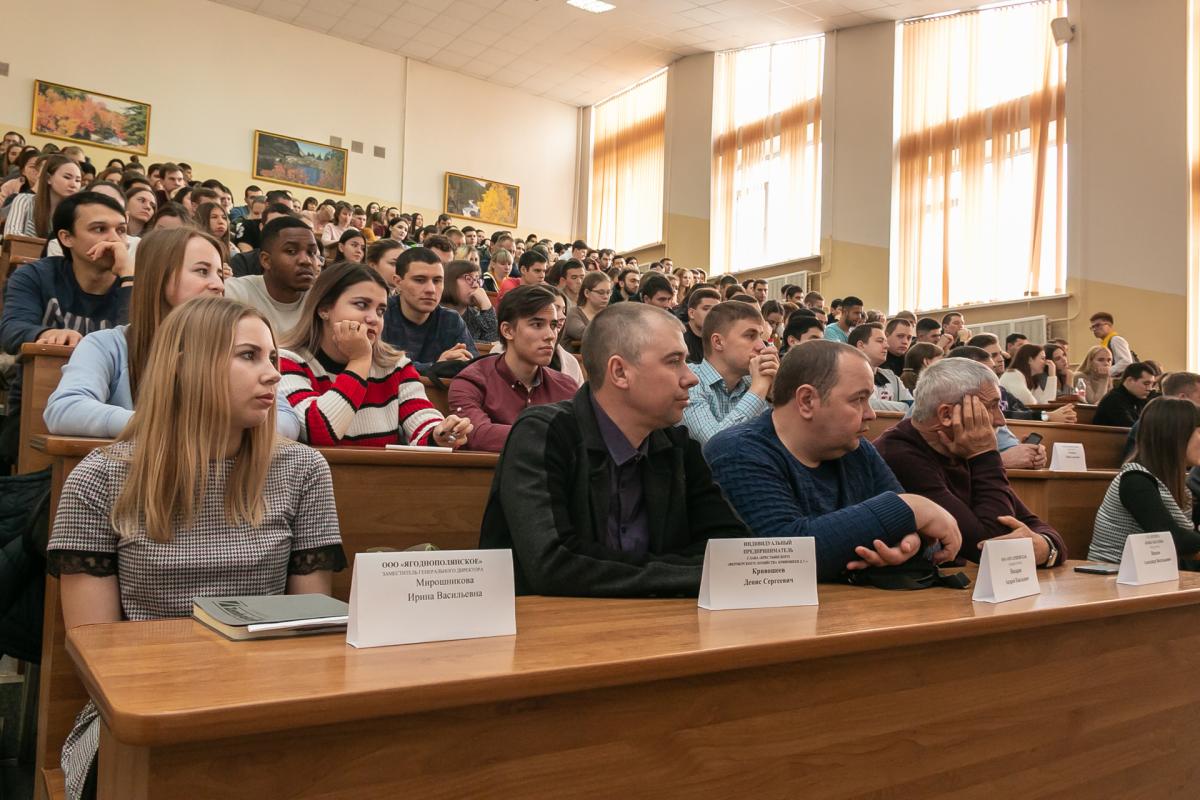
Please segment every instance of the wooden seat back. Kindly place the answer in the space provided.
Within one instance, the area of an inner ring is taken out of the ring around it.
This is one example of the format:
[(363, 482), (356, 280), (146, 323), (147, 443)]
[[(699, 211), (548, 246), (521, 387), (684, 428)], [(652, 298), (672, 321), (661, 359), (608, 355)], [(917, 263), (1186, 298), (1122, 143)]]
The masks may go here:
[(28, 343), (21, 346), (20, 357), (23, 369), (18, 454), (18, 472), (23, 474), (40, 470), (50, 465), (52, 458), (31, 446), (33, 438), (48, 433), (43, 416), (50, 396), (57, 387), (61, 377), (62, 367), (68, 362), (74, 347)]

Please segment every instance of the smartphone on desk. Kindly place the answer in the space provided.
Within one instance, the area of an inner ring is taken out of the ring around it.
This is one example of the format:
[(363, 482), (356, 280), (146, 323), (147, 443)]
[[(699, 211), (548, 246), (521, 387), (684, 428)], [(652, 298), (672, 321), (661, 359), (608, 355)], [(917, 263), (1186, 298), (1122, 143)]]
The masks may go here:
[(1077, 566), (1073, 569), (1078, 573), (1105, 575), (1114, 575), (1119, 573), (1119, 564), (1086, 564)]
[(1031, 432), (1022, 440), (1022, 444), (1040, 445), (1044, 437), (1040, 434), (1035, 432)]

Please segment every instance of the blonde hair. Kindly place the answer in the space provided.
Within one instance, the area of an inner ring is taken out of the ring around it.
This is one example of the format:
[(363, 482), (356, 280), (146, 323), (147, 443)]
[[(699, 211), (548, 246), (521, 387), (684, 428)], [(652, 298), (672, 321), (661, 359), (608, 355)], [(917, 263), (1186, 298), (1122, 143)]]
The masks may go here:
[(220, 260), (224, 260), (219, 241), (206, 232), (190, 226), (180, 228), (151, 230), (139, 243), (135, 260), (135, 281), (130, 302), (129, 327), (127, 332), (128, 354), (127, 361), (131, 396), (136, 403), (138, 389), (158, 328), (171, 309), (166, 297), (167, 287), (180, 275), (188, 245), (192, 239), (199, 238), (209, 243), (217, 253)]
[[(320, 319), (320, 312), (334, 305), (340, 296), (351, 287), (360, 283), (373, 283), (388, 292), (387, 284), (375, 269), (367, 265), (350, 262), (343, 262), (323, 270), (306, 295), (297, 324), (284, 335), (280, 347), (313, 358), (321, 351), (321, 344), (325, 325), (333, 322)], [(391, 369), (405, 356), (377, 337), (372, 346), (372, 364), (385, 369)]]
[(1109, 352), (1107, 348), (1101, 345), (1091, 346), (1084, 357), (1079, 368), (1075, 374), (1083, 376), (1086, 385), (1085, 398), (1090, 403), (1097, 402), (1114, 387), (1111, 373), (1107, 376), (1098, 376), (1094, 370), (1094, 363), (1097, 356), (1103, 352)]
[[(136, 413), (116, 441), (133, 443), (130, 455), (117, 455), (113, 447), (105, 450), (107, 456), (129, 461), (129, 471), (111, 513), (111, 523), (122, 537), (131, 537), (143, 526), (148, 537), (159, 542), (171, 541), (174, 527), (190, 528), (207, 490), (209, 465), (224, 458), (232, 416), (229, 377), (237, 324), (249, 316), (263, 321), (270, 331), (270, 321), (256, 309), (220, 297), (195, 298), (173, 310), (160, 325), (150, 352)], [(259, 525), (265, 514), (264, 489), (275, 446), (275, 408), (272, 404), (265, 424), (244, 430), (225, 489), (225, 520), (232, 525)]]

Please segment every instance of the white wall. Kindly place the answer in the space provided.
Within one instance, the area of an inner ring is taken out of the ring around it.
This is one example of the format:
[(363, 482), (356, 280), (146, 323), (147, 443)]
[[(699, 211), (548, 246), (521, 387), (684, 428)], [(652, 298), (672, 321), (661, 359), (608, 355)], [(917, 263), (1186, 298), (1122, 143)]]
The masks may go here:
[[(331, 135), (365, 142), (366, 154), (351, 154), (348, 169), (348, 192), (378, 198), (397, 197), (400, 181), (400, 139), (403, 126), (405, 59), (214, 3), (191, 0), (56, 0), (52, 14), (86, 36), (76, 36), (69, 56), (48, 26), (47, 6), (34, 2), (6, 5), (4, 59), (10, 63), (10, 77), (0, 79), (0, 120), (28, 133), (34, 77), (150, 103), (152, 107), (149, 138), (152, 160), (172, 159), (224, 169), (245, 177), (232, 187), (237, 194), (250, 181), (253, 130), (260, 129), (326, 143)], [(351, 71), (374, 76), (371, 98), (359, 87), (347, 92), (346, 75)], [(387, 159), (377, 159), (370, 154), (373, 144), (387, 147)], [(90, 152), (94, 160), (120, 154), (97, 149)], [(342, 64), (342, 69), (313, 68), (320, 64)], [(10, 35), (16, 31), (41, 31), (34, 35)]]
[[(446, 170), (504, 181), (521, 186), (519, 230), (561, 239), (573, 238), (578, 120), (578, 108), (425, 65), (402, 57), (204, 0), (56, 0), (52, 13), (88, 35), (67, 58), (47, 27), (47, 6), (31, 3), (5, 5), (5, 31), (43, 31), (37, 35), (6, 36), (0, 59), (10, 63), (10, 76), (0, 79), (0, 125), (29, 133), (33, 79), (37, 78), (151, 103), (150, 155), (142, 161), (184, 160), (195, 166), (194, 175), (222, 179), (239, 195), (251, 179), (253, 131), (258, 129), (327, 143), (332, 136), (364, 142), (364, 154), (350, 153), (347, 194), (354, 201), (375, 199), (434, 214), (441, 211)], [(84, 148), (99, 166), (118, 153), (100, 148)], [(486, 110), (463, 111), (460, 98), (467, 93)], [(373, 157), (374, 145), (386, 148), (386, 158)]]
[[(572, 238), (576, 180), (577, 137), (580, 109), (415, 62), (409, 66), (405, 139), (404, 200), (407, 207), (430, 210), (441, 209), (444, 190), (444, 172), (450, 171), (520, 186), (518, 231), (563, 240)], [(481, 109), (464, 112), (458, 99), (467, 94), (475, 98), (484, 90), (488, 103)], [(489, 232), (497, 226), (484, 225)]]

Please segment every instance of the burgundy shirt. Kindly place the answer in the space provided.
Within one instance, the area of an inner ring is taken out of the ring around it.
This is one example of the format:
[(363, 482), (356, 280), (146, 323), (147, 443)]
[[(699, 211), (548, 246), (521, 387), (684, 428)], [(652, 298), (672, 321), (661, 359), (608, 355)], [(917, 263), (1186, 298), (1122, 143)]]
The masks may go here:
[(1043, 533), (1054, 541), (1058, 549), (1058, 560), (1051, 567), (1062, 563), (1068, 558), (1065, 544), (1058, 532), (1031, 512), (1015, 494), (1008, 480), (999, 452), (994, 450), (967, 460), (946, 456), (936, 451), (925, 441), (909, 419), (905, 419), (875, 440), (874, 445), (907, 492), (927, 498), (949, 512), (958, 523), (962, 536), (961, 557), (977, 563), (981, 557), (978, 542), (1008, 533), (1012, 530), (997, 520), (998, 516), (1012, 516), (1036, 533)]
[(450, 383), (448, 394), (449, 413), (469, 418), (474, 427), (468, 438), (467, 449), (477, 451), (500, 452), (503, 448), (512, 425), (522, 410), (529, 406), (556, 402), (571, 399), (578, 389), (576, 381), (561, 372), (548, 368), (539, 368), (535, 375), (533, 388), (528, 389), (515, 377), (505, 362), (502, 354), (481, 357), (462, 370)]

